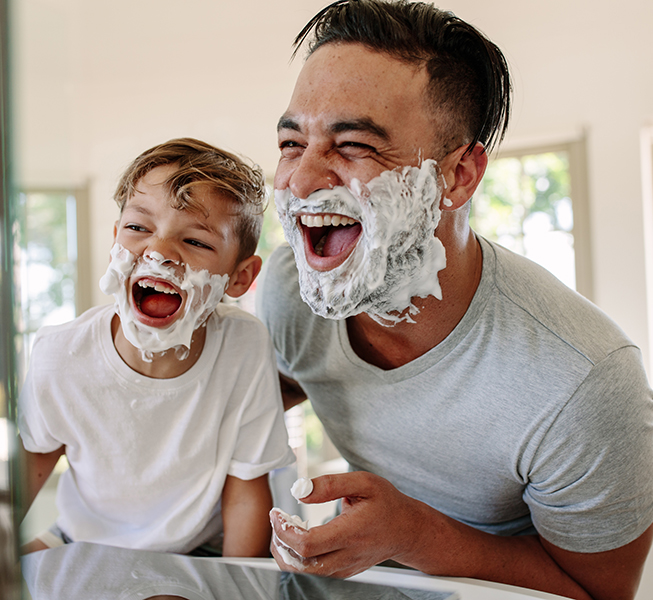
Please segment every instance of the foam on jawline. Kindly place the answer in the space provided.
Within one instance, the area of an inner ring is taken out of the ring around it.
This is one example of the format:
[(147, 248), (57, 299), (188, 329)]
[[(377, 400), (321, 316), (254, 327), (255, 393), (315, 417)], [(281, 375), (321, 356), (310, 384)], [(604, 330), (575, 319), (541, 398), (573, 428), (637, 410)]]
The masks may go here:
[[(187, 357), (194, 331), (203, 325), (218, 305), (228, 284), (229, 279), (228, 275), (211, 274), (208, 270), (195, 270), (176, 261), (167, 261), (163, 255), (155, 251), (139, 258), (116, 242), (111, 251), (111, 260), (106, 272), (100, 281), (100, 288), (105, 294), (113, 295), (116, 300), (116, 311), (120, 318), (122, 330), (126, 338), (132, 345), (141, 350), (143, 360), (150, 362), (155, 354), (174, 349), (178, 358), (182, 360)], [(131, 291), (127, 286), (131, 276), (159, 278), (169, 282), (186, 293), (186, 299), (181, 309), (183, 313), (168, 327), (159, 328), (146, 325), (138, 321), (134, 314), (130, 301)], [(179, 275), (179, 270), (183, 270), (183, 275)]]
[[(413, 297), (443, 298), (437, 273), (446, 266), (445, 248), (434, 233), (441, 216), (439, 204), (443, 195), (436, 162), (428, 158), (417, 167), (405, 167), (383, 172), (366, 184), (353, 179), (351, 189), (341, 186), (319, 190), (304, 200), (293, 196), (289, 188), (275, 191), (275, 199), (285, 236), (294, 253), (298, 269), (301, 296), (314, 312), (320, 316), (339, 320), (365, 312), (381, 324), (390, 326), (402, 321), (415, 322), (411, 317), (420, 311), (412, 302)], [(349, 217), (362, 224), (362, 232), (355, 248), (342, 264), (328, 271), (315, 271), (307, 263), (302, 235), (297, 216), (301, 214), (319, 214), (323, 213), (339, 214)]]

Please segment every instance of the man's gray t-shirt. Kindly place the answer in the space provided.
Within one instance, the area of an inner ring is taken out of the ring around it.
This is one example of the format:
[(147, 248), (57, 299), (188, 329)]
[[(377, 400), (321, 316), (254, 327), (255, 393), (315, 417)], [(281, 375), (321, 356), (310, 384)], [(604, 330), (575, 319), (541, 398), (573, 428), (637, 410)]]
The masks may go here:
[(259, 314), (270, 330), (279, 360), (280, 370), (300, 383), (333, 442), (354, 470), (366, 470), (384, 477), (405, 493), (470, 526), (495, 534), (538, 533), (556, 546), (575, 552), (599, 552), (619, 547), (639, 537), (653, 521), (653, 401), (638, 349), (606, 315), (537, 265), (481, 238), (483, 272), (479, 287), (463, 319), (443, 342), (412, 362), (393, 370), (382, 370), (359, 359), (349, 344), (346, 322), (318, 318), (300, 298), (293, 252), (284, 245), (271, 257), (258, 292)]

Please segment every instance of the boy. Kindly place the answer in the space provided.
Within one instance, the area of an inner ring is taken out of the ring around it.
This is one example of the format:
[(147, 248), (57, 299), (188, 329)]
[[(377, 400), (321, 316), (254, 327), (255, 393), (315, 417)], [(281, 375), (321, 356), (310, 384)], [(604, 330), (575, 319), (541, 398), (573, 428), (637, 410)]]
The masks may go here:
[(268, 514), (272, 504), (267, 473), (295, 461), (287, 442), (272, 347), (264, 327), (253, 317), (220, 301), (224, 292), (235, 299), (246, 292), (260, 271), (262, 259), (254, 254), (260, 233), (265, 197), (263, 175), (235, 156), (193, 139), (185, 138), (167, 142), (142, 153), (124, 173), (114, 197), (120, 208), (109, 268), (99, 285), (116, 298), (116, 306), (95, 307), (68, 324), (41, 329), (34, 344), (30, 368), (19, 403), (19, 426), (23, 444), (28, 453), (31, 502), (63, 453), (71, 466), (60, 478), (56, 499), (60, 515), (55, 526), (24, 547), (27, 552), (76, 541), (178, 553), (203, 552), (207, 544), (230, 556), (269, 556), (270, 527)]

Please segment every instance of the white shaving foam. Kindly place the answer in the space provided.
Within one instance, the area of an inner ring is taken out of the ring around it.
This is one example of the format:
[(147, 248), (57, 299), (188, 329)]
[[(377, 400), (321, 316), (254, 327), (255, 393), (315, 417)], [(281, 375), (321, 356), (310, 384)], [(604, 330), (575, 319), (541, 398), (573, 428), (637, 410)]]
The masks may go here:
[[(442, 195), (436, 162), (429, 159), (422, 162), (420, 167), (405, 167), (383, 172), (366, 184), (354, 179), (350, 189), (343, 186), (315, 191), (305, 200), (294, 197), (289, 188), (275, 191), (276, 205), (286, 238), (293, 250), (298, 268), (301, 297), (317, 315), (339, 320), (365, 312), (382, 324), (390, 326), (402, 321), (415, 322), (411, 317), (420, 311), (412, 302), (413, 297), (442, 297), (438, 274), (446, 265), (445, 248), (434, 233), (441, 216), (439, 205)], [(361, 223), (362, 229), (361, 237), (349, 257), (339, 267), (323, 272), (315, 271), (307, 263), (298, 217), (299, 213), (312, 214), (334, 213), (347, 216)]]
[[(279, 539), (273, 530), (273, 543), (283, 561), (290, 566), (299, 570), (305, 569), (308, 561), (312, 564), (317, 564), (316, 558), (309, 561)], [(297, 515), (290, 515), (284, 511), (276, 507), (271, 510), (277, 513), (282, 517), (281, 528), (285, 531), (288, 527), (292, 527), (303, 532), (308, 530), (308, 522), (303, 520)]]
[[(108, 269), (100, 281), (100, 288), (105, 294), (113, 295), (116, 300), (116, 311), (119, 315), (123, 332), (127, 340), (133, 345), (141, 350), (144, 360), (152, 361), (152, 355), (175, 348), (178, 357), (182, 359), (186, 357), (191, 344), (193, 332), (202, 326), (218, 305), (229, 282), (228, 275), (211, 274), (208, 270), (196, 270), (175, 261), (167, 261), (164, 256), (157, 252), (138, 257), (119, 244), (114, 244)], [(158, 328), (145, 325), (136, 319), (129, 300), (131, 295), (129, 283), (131, 277), (137, 278), (148, 277), (167, 281), (186, 293), (183, 312), (172, 324), (165, 328)]]
[(298, 478), (294, 483), (291, 488), (291, 494), (296, 500), (300, 501), (304, 498), (311, 494), (314, 488), (312, 480), (308, 478)]

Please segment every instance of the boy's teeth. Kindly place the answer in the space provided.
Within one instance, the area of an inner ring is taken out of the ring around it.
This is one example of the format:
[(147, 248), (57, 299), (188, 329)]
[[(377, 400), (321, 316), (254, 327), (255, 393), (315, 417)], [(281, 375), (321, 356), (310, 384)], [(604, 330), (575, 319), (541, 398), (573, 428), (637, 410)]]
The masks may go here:
[(156, 282), (154, 285), (148, 281), (142, 280), (138, 280), (138, 285), (143, 288), (152, 288), (156, 290), (154, 291), (170, 294), (176, 294), (176, 291), (170, 286), (160, 282)]
[(314, 227), (346, 225), (351, 225), (357, 222), (353, 219), (342, 215), (301, 215), (300, 219), (302, 224), (308, 227)]

